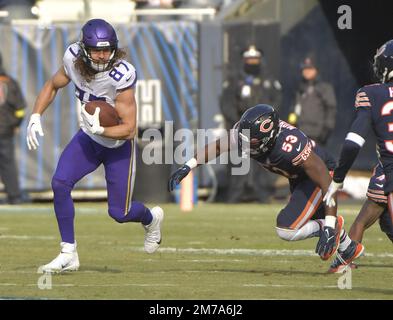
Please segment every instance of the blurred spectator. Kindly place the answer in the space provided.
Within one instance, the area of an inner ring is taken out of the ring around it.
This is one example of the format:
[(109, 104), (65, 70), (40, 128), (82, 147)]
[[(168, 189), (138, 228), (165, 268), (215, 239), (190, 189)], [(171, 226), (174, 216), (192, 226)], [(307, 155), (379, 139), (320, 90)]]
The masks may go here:
[(8, 11), (9, 13), (8, 19), (33, 19), (37, 17), (33, 15), (31, 11), (32, 5), (33, 7), (36, 1), (37, 0), (0, 0), (0, 10), (4, 11)]
[(335, 126), (336, 104), (336, 100), (334, 90), (332, 85), (321, 80), (318, 74), (318, 69), (315, 63), (315, 58), (309, 54), (304, 60), (301, 65), (302, 79), (296, 94), (296, 100), (293, 106), (290, 110), (288, 122), (296, 126), (301, 130), (309, 137), (322, 146), (326, 146), (328, 140)]
[[(137, 0), (136, 3), (136, 9), (172, 9), (176, 8), (180, 5), (181, 1), (179, 0)], [(177, 20), (178, 16), (174, 15), (164, 15), (153, 14), (149, 15), (142, 15), (138, 17), (138, 21), (146, 21), (150, 22), (154, 21), (158, 21)]]
[(14, 137), (24, 117), (24, 110), (26, 106), (25, 100), (22, 94), (18, 84), (14, 79), (7, 75), (3, 68), (1, 54), (0, 56), (0, 177), (5, 187), (5, 191), (7, 195), (7, 200), (9, 204), (17, 204), (23, 202), (22, 195), (19, 185), (18, 176), (18, 172), (15, 157), (15, 152)]
[(221, 5), (222, 4), (222, 0), (184, 0), (182, 1), (181, 2), (181, 7), (186, 8), (214, 8), (218, 9)]
[[(271, 105), (278, 109), (281, 101), (281, 86), (278, 80), (273, 79), (267, 75), (266, 64), (262, 51), (258, 50), (252, 45), (242, 53), (242, 68), (237, 76), (225, 82), (221, 98), (221, 110), (225, 118), (227, 129), (231, 129), (247, 109), (261, 103)], [(266, 203), (275, 192), (274, 184), (276, 179), (272, 173), (265, 170), (260, 170), (258, 163), (251, 160), (251, 167), (249, 175), (239, 176), (230, 176), (230, 180), (227, 201), (231, 203), (241, 202), (247, 187), (253, 188), (255, 197), (259, 202)]]
[(158, 8), (162, 9), (169, 8), (175, 8), (179, 6), (182, 2), (181, 0), (136, 0), (136, 7), (137, 9), (154, 8)]

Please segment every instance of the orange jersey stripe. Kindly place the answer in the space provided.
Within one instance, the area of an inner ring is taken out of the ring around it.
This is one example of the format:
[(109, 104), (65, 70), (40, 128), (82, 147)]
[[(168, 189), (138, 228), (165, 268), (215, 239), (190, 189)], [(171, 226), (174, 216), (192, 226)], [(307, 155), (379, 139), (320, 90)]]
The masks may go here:
[[(320, 204), (322, 199), (322, 195), (321, 190), (318, 186), (312, 194), (307, 203), (304, 209), (297, 219), (292, 224), (290, 227), (292, 229), (298, 229), (304, 225), (313, 215), (316, 211)], [(304, 221), (302, 220), (307, 219)]]

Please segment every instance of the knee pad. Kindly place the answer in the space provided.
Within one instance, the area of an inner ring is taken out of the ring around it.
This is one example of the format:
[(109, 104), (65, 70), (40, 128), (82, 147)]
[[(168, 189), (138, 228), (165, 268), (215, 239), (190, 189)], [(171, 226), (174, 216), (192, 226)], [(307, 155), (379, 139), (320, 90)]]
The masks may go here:
[(71, 192), (72, 188), (72, 187), (68, 185), (65, 181), (57, 179), (58, 178), (52, 178), (51, 186), (55, 197), (69, 196)]
[(302, 231), (299, 229), (288, 229), (277, 227), (276, 226), (276, 231), (278, 236), (282, 239), (288, 241), (296, 241), (305, 239), (305, 238)]

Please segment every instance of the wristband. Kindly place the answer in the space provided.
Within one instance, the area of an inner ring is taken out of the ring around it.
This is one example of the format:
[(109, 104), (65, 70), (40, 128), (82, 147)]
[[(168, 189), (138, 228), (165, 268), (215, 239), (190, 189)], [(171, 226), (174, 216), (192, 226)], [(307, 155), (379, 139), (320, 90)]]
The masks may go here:
[(193, 158), (189, 160), (184, 164), (191, 168), (192, 169), (196, 167), (197, 165), (197, 160), (194, 158)]
[(336, 217), (334, 216), (329, 215), (325, 216), (325, 225), (326, 227), (330, 227), (334, 229), (335, 227), (336, 221)]

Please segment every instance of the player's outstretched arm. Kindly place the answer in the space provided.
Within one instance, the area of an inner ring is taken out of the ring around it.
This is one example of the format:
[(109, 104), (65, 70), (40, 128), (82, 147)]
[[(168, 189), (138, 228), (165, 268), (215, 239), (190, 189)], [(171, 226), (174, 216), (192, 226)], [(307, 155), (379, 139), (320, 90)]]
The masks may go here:
[(201, 164), (204, 164), (218, 157), (220, 154), (229, 150), (229, 140), (226, 136), (225, 138), (219, 139), (212, 143), (208, 144), (203, 148), (197, 151), (193, 158), (188, 161), (173, 173), (170, 178), (168, 182), (168, 190), (171, 191), (186, 177), (191, 170)]
[(55, 98), (57, 90), (67, 85), (71, 81), (66, 74), (63, 65), (56, 73), (55, 75), (46, 82), (37, 97), (28, 125), (27, 130), (27, 134), (26, 139), (29, 150), (36, 149), (40, 145), (36, 136), (37, 132), (40, 136), (44, 135), (40, 120), (41, 116)]

